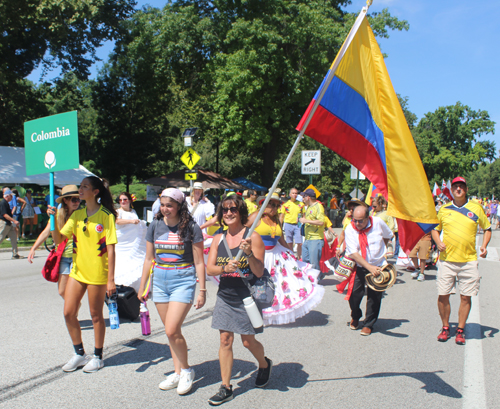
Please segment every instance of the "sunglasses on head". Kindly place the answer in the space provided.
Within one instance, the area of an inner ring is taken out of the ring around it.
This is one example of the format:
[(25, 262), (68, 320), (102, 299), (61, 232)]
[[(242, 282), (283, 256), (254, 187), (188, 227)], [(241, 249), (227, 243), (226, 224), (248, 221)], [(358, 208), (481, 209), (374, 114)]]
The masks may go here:
[(227, 207), (229, 208), (223, 207), (222, 210), (223, 214), (225, 214), (229, 212), (234, 214), (238, 212), (238, 208), (235, 206), (231, 207)]

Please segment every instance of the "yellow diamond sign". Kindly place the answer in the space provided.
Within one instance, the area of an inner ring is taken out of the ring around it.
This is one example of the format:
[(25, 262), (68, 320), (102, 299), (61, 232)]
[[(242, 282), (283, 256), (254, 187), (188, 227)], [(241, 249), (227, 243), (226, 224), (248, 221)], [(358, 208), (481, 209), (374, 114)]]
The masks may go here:
[(192, 169), (201, 158), (193, 149), (189, 148), (181, 157), (181, 161), (189, 168), (187, 169)]
[(311, 184), (304, 190), (311, 189), (315, 192), (316, 196), (317, 199), (321, 194), (317, 188)]

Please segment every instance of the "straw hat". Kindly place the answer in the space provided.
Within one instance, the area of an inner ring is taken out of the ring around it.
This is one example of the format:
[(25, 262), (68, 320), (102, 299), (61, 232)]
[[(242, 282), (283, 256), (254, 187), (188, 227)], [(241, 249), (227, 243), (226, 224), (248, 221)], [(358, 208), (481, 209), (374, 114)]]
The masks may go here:
[(63, 187), (61, 196), (58, 197), (55, 201), (60, 204), (65, 197), (79, 197), (79, 190), (77, 186), (75, 185), (67, 185)]
[(326, 232), (325, 230), (324, 236), (327, 241), (328, 245), (331, 246), (335, 240), (336, 236), (333, 233), (328, 230)]
[(347, 202), (346, 205), (348, 207), (352, 205), (359, 206), (357, 205), (362, 205), (366, 207), (368, 207), (367, 203), (358, 198), (353, 198), (353, 199)]
[(375, 277), (370, 274), (365, 275), (365, 280), (368, 287), (375, 291), (382, 292), (393, 286), (396, 280), (397, 276), (397, 272), (395, 267), (391, 264), (387, 264), (383, 267), (379, 276)]
[[(281, 204), (284, 203), (282, 199), (279, 197), (278, 193), (274, 192), (271, 196), (271, 200), (275, 200), (280, 202)], [(257, 200), (258, 204), (261, 205), (263, 205), (262, 204), (268, 195), (267, 193), (265, 196), (260, 196)]]

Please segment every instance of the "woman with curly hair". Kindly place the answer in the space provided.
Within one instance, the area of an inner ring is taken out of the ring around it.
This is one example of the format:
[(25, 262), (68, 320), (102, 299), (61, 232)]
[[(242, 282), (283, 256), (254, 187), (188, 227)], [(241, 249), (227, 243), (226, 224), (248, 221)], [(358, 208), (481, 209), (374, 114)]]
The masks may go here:
[[(159, 384), (160, 389), (165, 390), (176, 388), (179, 395), (185, 395), (190, 391), (195, 377), (195, 373), (188, 363), (188, 350), (186, 341), (181, 331), (181, 326), (193, 303), (197, 309), (203, 307), (206, 301), (205, 270), (203, 255), (203, 236), (200, 228), (194, 221), (183, 194), (179, 189), (167, 188), (162, 193), (160, 199), (161, 206), (160, 211), (149, 227), (146, 237), (146, 255), (138, 298), (143, 302), (148, 298), (144, 291), (152, 268), (153, 268), (152, 297), (164, 326), (169, 341), (171, 354), (174, 364), (175, 371)], [(200, 287), (198, 296), (195, 301), (196, 277), (199, 281)]]

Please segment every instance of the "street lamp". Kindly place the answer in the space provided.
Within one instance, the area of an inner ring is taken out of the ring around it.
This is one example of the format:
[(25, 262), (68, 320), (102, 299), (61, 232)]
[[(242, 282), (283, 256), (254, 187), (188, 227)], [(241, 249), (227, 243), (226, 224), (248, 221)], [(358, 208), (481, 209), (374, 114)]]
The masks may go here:
[(184, 146), (189, 147), (193, 146), (192, 145), (192, 139), (194, 136), (198, 128), (187, 128), (184, 132), (182, 136), (184, 139)]

